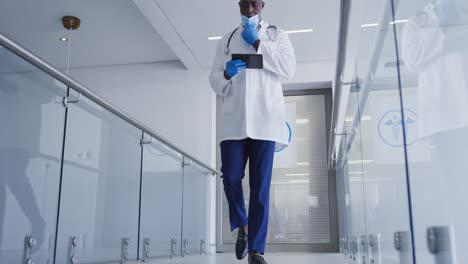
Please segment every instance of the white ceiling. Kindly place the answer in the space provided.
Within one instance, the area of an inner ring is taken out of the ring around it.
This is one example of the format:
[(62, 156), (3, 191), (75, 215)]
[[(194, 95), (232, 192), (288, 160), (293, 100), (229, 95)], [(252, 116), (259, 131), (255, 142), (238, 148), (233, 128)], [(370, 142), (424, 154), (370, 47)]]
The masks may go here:
[[(334, 60), (336, 56), (339, 15), (339, 1), (296, 0), (278, 1), (265, 0), (266, 5), (264, 10), (263, 17), (268, 22), (285, 30), (292, 30), (314, 28), (314, 33), (295, 34), (290, 36), (297, 55), (298, 62), (311, 62), (327, 60)], [(170, 20), (174, 28), (180, 35), (203, 68), (209, 68), (213, 60), (217, 41), (209, 41), (208, 37), (224, 35), (238, 26), (240, 22), (240, 16), (237, 0), (199, 0), (195, 1), (179, 0), (154, 0)]]
[[(71, 53), (71, 67), (81, 67), (163, 61), (180, 59), (190, 69), (186, 62), (189, 56), (199, 70), (211, 68), (217, 42), (208, 40), (212, 36), (221, 36), (233, 30), (240, 22), (238, 0), (198, 0), (194, 1), (182, 0), (55, 0), (0, 0), (0, 31), (31, 50), (57, 67), (65, 67), (67, 59), (67, 44), (59, 41), (59, 38), (68, 34), (61, 24), (61, 17), (65, 15), (76, 15), (82, 19), (82, 27), (73, 33)], [(326, 1), (308, 0), (295, 0), (281, 1), (265, 0), (266, 4), (263, 15), (264, 19), (274, 25), (286, 30), (313, 28), (315, 32), (290, 35), (299, 62), (334, 61), (336, 56), (339, 15), (339, 0)], [(134, 2), (143, 2), (147, 5), (154, 5), (157, 12), (147, 13), (140, 7), (135, 6)], [(163, 20), (152, 21), (152, 15), (160, 16)], [(165, 23), (166, 27), (161, 31), (160, 21)]]
[(177, 57), (148, 22), (147, 20), (130, 0), (81, 0), (77, 1), (67, 0), (0, 0), (0, 31), (40, 56), (50, 63), (57, 67), (65, 67), (67, 63), (67, 43), (59, 41), (59, 38), (70, 34), (63, 27), (61, 23), (61, 17), (65, 15), (73, 15), (79, 17), (82, 21), (80, 29), (73, 32), (70, 63), (71, 67), (81, 67), (136, 63), (173, 60), (177, 60)]

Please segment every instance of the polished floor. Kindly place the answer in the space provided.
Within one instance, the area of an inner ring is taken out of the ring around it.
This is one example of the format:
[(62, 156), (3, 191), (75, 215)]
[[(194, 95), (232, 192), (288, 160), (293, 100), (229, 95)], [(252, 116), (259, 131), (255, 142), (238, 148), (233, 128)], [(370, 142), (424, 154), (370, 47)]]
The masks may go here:
[[(271, 253), (265, 256), (265, 258), (269, 264), (340, 264), (349, 264), (350, 262), (341, 254), (329, 254), (323, 253), (319, 254), (309, 253)], [(233, 253), (224, 253), (222, 254), (215, 254), (204, 256), (195, 256), (183, 258), (176, 258), (172, 260), (151, 260), (145, 263), (156, 264), (238, 264), (247, 263), (247, 258), (238, 262)], [(138, 264), (142, 262), (134, 262)]]

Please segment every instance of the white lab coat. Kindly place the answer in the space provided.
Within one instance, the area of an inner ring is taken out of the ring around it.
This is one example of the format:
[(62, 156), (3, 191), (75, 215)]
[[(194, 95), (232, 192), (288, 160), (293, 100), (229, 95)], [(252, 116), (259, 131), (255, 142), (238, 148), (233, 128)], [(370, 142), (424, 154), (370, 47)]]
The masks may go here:
[[(209, 78), (212, 89), (218, 95), (223, 97), (221, 133), (220, 137), (221, 141), (228, 140), (238, 140), (248, 138), (272, 141), (276, 142), (276, 148), (280, 148), (288, 145), (289, 132), (286, 125), (285, 106), (281, 82), (282, 78), (287, 79), (291, 78), (295, 72), (296, 62), (294, 51), (288, 36), (284, 31), (273, 28), (268, 29), (269, 24), (262, 20), (257, 29), (261, 42), (257, 51), (242, 38), (243, 25), (239, 26), (230, 43), (229, 54), (225, 53), (228, 41), (232, 31), (225, 35), (219, 42), (213, 67)], [(231, 53), (240, 53), (263, 54), (264, 69), (250, 69), (244, 70), (230, 80), (225, 80), (224, 73), (226, 62), (231, 61)]]
[(419, 114), (418, 131), (418, 136), (422, 138), (446, 131), (468, 126), (468, 50), (467, 46), (468, 40), (468, 26), (464, 25), (452, 26), (440, 26), (434, 4), (430, 3), (424, 9), (415, 16), (410, 18), (403, 31), (402, 38), (402, 58), (407, 67), (418, 73), (418, 110)]

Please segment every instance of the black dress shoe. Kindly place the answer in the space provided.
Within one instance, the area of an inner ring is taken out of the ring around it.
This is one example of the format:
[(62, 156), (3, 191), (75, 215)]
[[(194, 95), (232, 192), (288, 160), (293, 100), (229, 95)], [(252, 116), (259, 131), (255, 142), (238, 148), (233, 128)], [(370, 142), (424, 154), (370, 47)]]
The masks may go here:
[(267, 263), (261, 255), (253, 254), (254, 255), (249, 255), (248, 259), (248, 263), (251, 264), (267, 264)]
[(247, 235), (243, 228), (241, 227), (240, 226), (238, 233), (237, 241), (235, 247), (236, 258), (239, 260), (244, 259), (248, 252), (248, 240)]

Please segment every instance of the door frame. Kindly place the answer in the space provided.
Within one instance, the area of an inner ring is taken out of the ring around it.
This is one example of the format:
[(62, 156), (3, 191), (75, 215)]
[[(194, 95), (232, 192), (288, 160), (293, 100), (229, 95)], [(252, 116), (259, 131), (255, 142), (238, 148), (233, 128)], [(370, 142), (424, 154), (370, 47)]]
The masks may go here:
[[(339, 252), (339, 240), (338, 217), (337, 192), (336, 185), (336, 175), (335, 170), (328, 170), (329, 185), (330, 231), (330, 243), (267, 243), (266, 248), (267, 252), (303, 252), (326, 253), (334, 253)], [(222, 199), (224, 194), (221, 178), (217, 176), (216, 183), (216, 253), (234, 252), (234, 243), (223, 243), (222, 225), (223, 217)], [(332, 110), (332, 91), (331, 87), (326, 88), (314, 89), (290, 90), (282, 92), (285, 97), (295, 96), (316, 95), (325, 95), (326, 130), (326, 134), (330, 135)], [(216, 105), (216, 160), (217, 170), (220, 171), (221, 165), (219, 142), (220, 129), (222, 97), (217, 96)], [(327, 138), (327, 156), (331, 154), (328, 151), (330, 142)]]

